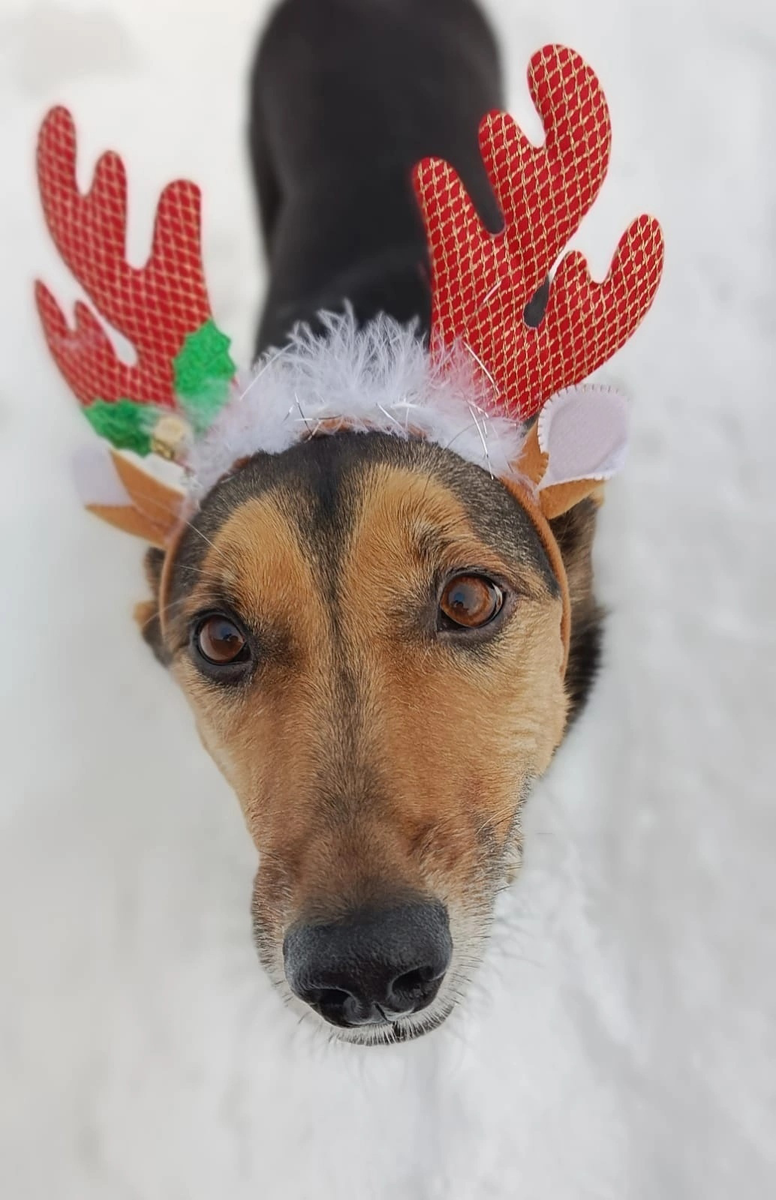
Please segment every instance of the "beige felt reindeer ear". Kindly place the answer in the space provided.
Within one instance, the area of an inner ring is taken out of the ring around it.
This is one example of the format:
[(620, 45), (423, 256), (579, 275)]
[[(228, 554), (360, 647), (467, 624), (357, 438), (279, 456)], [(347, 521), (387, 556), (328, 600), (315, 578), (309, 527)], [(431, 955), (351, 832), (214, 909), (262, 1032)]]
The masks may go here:
[(103, 441), (83, 447), (77, 454), (74, 464), (75, 481), (81, 501), (88, 510), (115, 527), (142, 538), (154, 546), (165, 550), (182, 520), (187, 498), (184, 490), (159, 478), (121, 453), (110, 449)]
[(517, 466), (520, 473), (536, 486), (540, 510), (548, 520), (560, 515), (587, 497), (601, 492), (602, 484), (621, 469), (626, 455), (628, 426), (628, 405), (623, 396), (614, 389), (593, 385), (565, 389), (546, 403), (528, 434)]

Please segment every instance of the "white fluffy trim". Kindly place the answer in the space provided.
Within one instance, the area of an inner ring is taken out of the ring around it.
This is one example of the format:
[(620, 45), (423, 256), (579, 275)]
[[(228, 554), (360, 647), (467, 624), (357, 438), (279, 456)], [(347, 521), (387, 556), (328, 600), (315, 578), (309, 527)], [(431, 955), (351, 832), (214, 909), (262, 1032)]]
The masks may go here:
[(414, 323), (404, 327), (390, 317), (380, 316), (358, 329), (352, 310), (341, 314), (323, 314), (324, 333), (316, 336), (308, 327), (299, 325), (283, 349), (269, 351), (246, 377), (238, 381), (234, 396), (192, 452), (190, 464), (195, 489), (204, 494), (239, 460), (261, 451), (278, 454), (321, 428), (324, 423), (341, 420), (353, 431), (383, 431), (404, 438), (418, 436), (449, 449), (498, 477), (513, 473), (523, 443), (522, 425), (503, 416), (489, 414), (487, 399), (473, 361), (462, 347), (432, 361)]

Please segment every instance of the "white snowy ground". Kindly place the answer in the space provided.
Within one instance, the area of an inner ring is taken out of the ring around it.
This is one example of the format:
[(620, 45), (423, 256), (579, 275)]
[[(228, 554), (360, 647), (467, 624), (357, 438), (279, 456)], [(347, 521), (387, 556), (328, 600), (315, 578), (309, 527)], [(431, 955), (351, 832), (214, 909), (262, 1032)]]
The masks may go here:
[(774, 877), (776, 802), (774, 747), (774, 440), (776, 17), (765, 0), (556, 0), (491, 2), (509, 59), (511, 108), (537, 132), (523, 80), (528, 55), (546, 40), (565, 40), (585, 54), (603, 77), (615, 118), (615, 151), (607, 187), (580, 237), (600, 273), (627, 219), (647, 207), (663, 218), (670, 252), (664, 286), (649, 322), (610, 372), (636, 395), (631, 465), (610, 491), (597, 550), (602, 593), (610, 606), (606, 668), (589, 709), (529, 806), (525, 871), (508, 898), (487, 962), (464, 1009), (438, 1034), (393, 1051), (344, 1048), (309, 1037), (281, 1006), (254, 961), (247, 917), (253, 858), (235, 802), (199, 747), (183, 702), (140, 642), (128, 613), (142, 593), (139, 545), (80, 513), (68, 479), (68, 452), (91, 435), (44, 351), (31, 301), (30, 278), (40, 272), (67, 298), (76, 295), (43, 232), (31, 168), (36, 125), (50, 103), (65, 100), (79, 119), (84, 182), (94, 153), (111, 144), (126, 155), (135, 210), (132, 244), (141, 255), (159, 186), (180, 171), (205, 185), (207, 261), (217, 317), (246, 355), (262, 282), (243, 148), (246, 65), (267, 3), (251, 0), (3, 0), (0, 12), (0, 255), (0, 527), (2, 531), (2, 797), (0, 801), (0, 1194), (7, 1200), (310, 1200), (513, 1200), (761, 1200), (776, 1195)]

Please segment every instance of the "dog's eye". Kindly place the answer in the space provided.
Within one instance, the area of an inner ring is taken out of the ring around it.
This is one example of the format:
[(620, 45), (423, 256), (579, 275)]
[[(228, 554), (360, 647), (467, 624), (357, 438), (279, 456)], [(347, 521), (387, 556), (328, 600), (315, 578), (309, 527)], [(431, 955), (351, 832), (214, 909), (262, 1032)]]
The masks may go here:
[(194, 640), (196, 648), (200, 654), (208, 663), (219, 666), (246, 661), (249, 656), (249, 649), (244, 636), (232, 620), (223, 615), (213, 614), (201, 621), (196, 630)]
[(440, 601), (441, 616), (454, 626), (472, 629), (484, 626), (496, 616), (503, 605), (504, 593), (494, 582), (482, 576), (467, 574), (456, 575), (445, 585)]

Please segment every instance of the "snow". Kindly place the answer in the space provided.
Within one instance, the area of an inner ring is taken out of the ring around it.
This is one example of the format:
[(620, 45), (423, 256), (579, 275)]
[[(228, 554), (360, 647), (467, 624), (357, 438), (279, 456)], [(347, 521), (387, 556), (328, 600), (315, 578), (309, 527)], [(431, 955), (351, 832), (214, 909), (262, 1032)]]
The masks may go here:
[(82, 514), (70, 485), (68, 457), (89, 433), (46, 355), (31, 301), (31, 277), (41, 273), (65, 300), (76, 294), (44, 234), (34, 189), (31, 152), (40, 115), (56, 100), (73, 107), (81, 130), (82, 168), (106, 144), (125, 154), (136, 204), (131, 241), (139, 254), (148, 241), (154, 196), (170, 176), (184, 172), (205, 186), (208, 266), (216, 315), (245, 359), (263, 281), (243, 147), (246, 66), (266, 3), (259, 0), (3, 0), (0, 22), (0, 148), (3, 161), (0, 401), (0, 485), (3, 749), (0, 809), (0, 1193), (9, 1200), (163, 1200), (361, 1198), (416, 1200), (626, 1200), (762, 1200), (776, 1193), (774, 890), (774, 517), (774, 145), (776, 9), (758, 0), (595, 0), (491, 1), (509, 58), (511, 110), (536, 133), (522, 73), (532, 50), (550, 39), (575, 45), (602, 75), (614, 115), (614, 158), (605, 191), (579, 236), (600, 275), (626, 221), (645, 208), (662, 217), (668, 244), (667, 276), (652, 315), (606, 376), (636, 396), (630, 464), (610, 489), (597, 548), (601, 592), (610, 609), (605, 670), (588, 710), (529, 804), (525, 870), (502, 904), (498, 931), (466, 1004), (441, 1031), (410, 1045), (379, 1051), (331, 1044), (298, 1028), (256, 965), (247, 916), (254, 857), (234, 800), (198, 744), (183, 700), (140, 642), (129, 613), (143, 592), (137, 544)]

